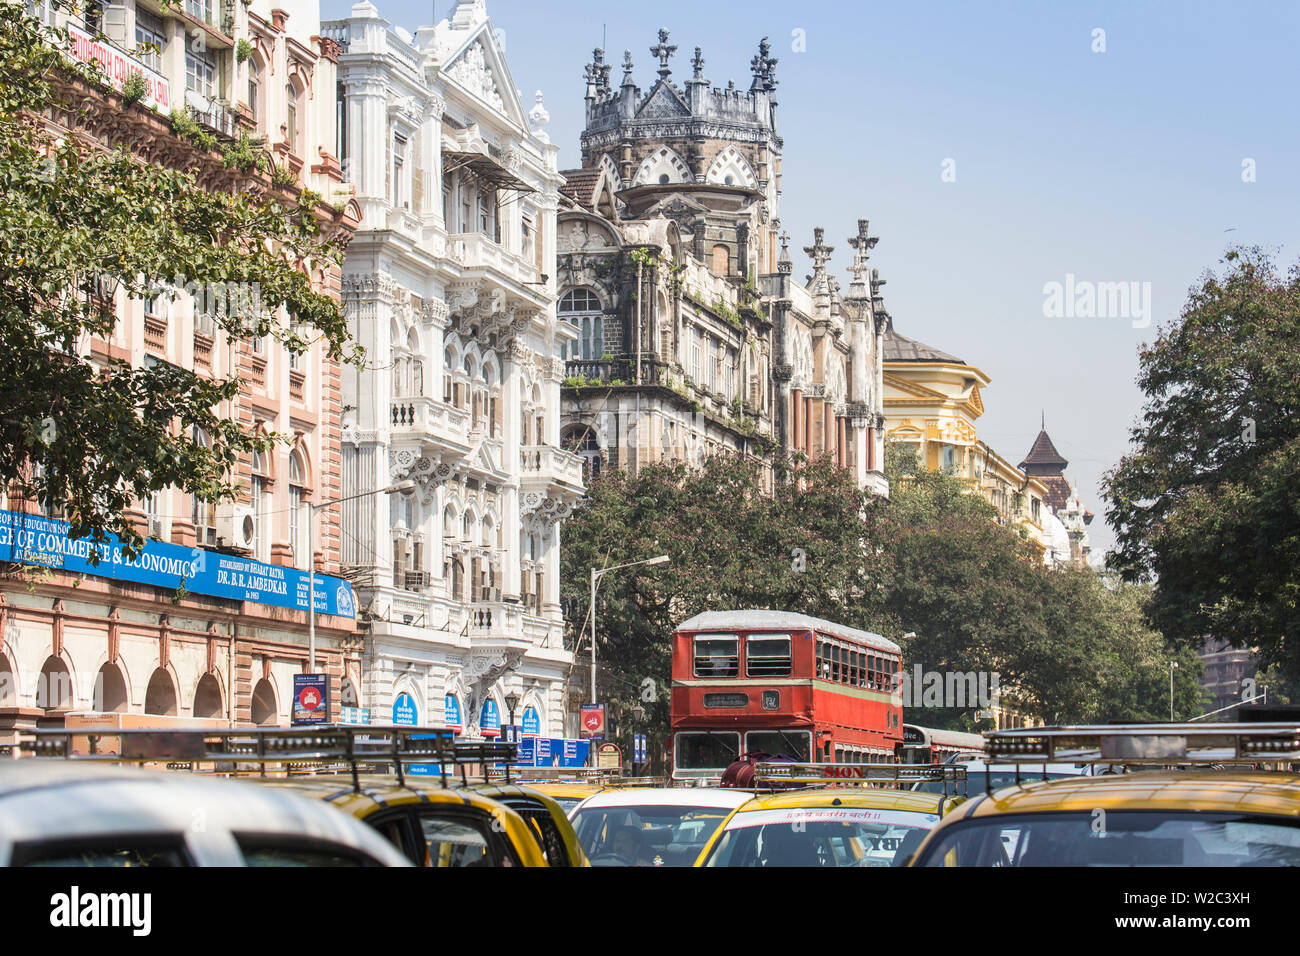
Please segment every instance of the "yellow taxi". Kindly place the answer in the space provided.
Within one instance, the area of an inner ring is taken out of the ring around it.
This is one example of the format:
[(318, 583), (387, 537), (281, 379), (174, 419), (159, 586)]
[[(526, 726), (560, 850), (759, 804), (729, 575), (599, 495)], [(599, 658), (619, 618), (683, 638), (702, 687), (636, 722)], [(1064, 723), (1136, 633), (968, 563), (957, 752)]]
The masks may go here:
[(591, 783), (575, 782), (528, 782), (528, 787), (554, 800), (563, 810), (567, 816), (580, 803), (588, 797), (605, 789), (604, 785)]
[[(964, 774), (960, 767), (924, 767), (889, 764), (757, 764), (755, 778), (756, 786), (812, 784), (804, 789), (758, 794), (732, 811), (708, 841), (694, 864), (698, 867), (880, 867), (903, 865), (933, 827), (964, 799), (950, 794), (885, 788), (933, 778), (956, 784)], [(846, 784), (874, 783), (863, 788)]]
[[(1300, 866), (1300, 774), (1292, 769), (1300, 757), (1300, 726), (1262, 723), (1030, 728), (989, 734), (990, 760), (1023, 764), (1025, 782), (971, 798), (933, 830), (911, 860), (913, 866), (1174, 866)], [(1035, 781), (1032, 766), (1061, 760), (1092, 763), (1103, 769), (1098, 775)]]
[(562, 804), (539, 787), (531, 785), (487, 783), (471, 785), (475, 791), (515, 811), (526, 821), (550, 867), (581, 867), (589, 864)]

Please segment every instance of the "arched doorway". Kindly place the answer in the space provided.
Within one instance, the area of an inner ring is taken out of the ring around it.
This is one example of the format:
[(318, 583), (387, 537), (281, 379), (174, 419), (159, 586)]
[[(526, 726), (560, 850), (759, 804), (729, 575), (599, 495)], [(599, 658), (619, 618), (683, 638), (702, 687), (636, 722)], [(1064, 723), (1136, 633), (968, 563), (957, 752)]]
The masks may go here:
[(93, 710), (97, 712), (116, 712), (125, 713), (128, 709), (128, 695), (125, 680), (120, 667), (116, 663), (108, 662), (103, 665), (97, 675), (94, 693)]
[(70, 709), (73, 705), (73, 692), (71, 675), (66, 665), (61, 658), (51, 655), (44, 663), (36, 692), (36, 707), (47, 710)]
[(355, 685), (350, 677), (346, 677), (341, 681), (340, 692), (340, 706), (347, 707), (359, 707), (359, 700)]
[(146, 690), (145, 713), (151, 715), (174, 716), (178, 714), (176, 690), (170, 674), (163, 668), (159, 667), (152, 674)]
[(274, 687), (268, 679), (262, 678), (254, 688), (251, 706), (251, 719), (254, 724), (261, 725), (273, 725), (278, 723), (278, 707)]
[(225, 712), (220, 685), (213, 674), (209, 673), (201, 677), (196, 688), (193, 707), (194, 716), (200, 718), (221, 718), (225, 716)]

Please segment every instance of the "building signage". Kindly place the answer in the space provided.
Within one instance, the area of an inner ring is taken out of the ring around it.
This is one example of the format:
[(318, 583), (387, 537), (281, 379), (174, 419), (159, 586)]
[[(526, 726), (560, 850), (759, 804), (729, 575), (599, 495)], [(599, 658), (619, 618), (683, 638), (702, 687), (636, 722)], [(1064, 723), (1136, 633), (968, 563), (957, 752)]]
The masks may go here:
[(616, 744), (610, 743), (600, 744), (597, 751), (597, 767), (605, 769), (622, 769), (622, 757), (621, 750)]
[(392, 721), (393, 725), (414, 726), (418, 723), (418, 711), (416, 703), (411, 694), (404, 692), (395, 697), (392, 707)]
[(743, 708), (749, 705), (749, 696), (744, 693), (704, 693), (703, 698), (703, 705), (707, 708)]
[(495, 700), (489, 697), (484, 702), (480, 715), (480, 731), (483, 736), (497, 736), (500, 732), (500, 715)]
[(444, 724), (450, 729), (458, 731), (462, 729), (462, 725), (459, 702), (456, 696), (450, 694), (445, 696), (444, 701)]
[[(240, 601), (258, 603), (306, 611), (310, 575), (304, 571), (198, 548), (188, 548), (160, 541), (147, 541), (137, 558), (127, 558), (115, 535), (104, 545), (95, 545), (88, 539), (70, 539), (68, 521), (0, 510), (0, 562), (14, 562), (147, 585)], [(313, 604), (318, 613), (351, 618), (355, 616), (355, 600), (350, 583), (336, 577), (316, 574)], [(97, 565), (89, 563), (92, 552), (100, 557)]]
[(605, 706), (601, 704), (583, 704), (580, 709), (581, 713), (581, 736), (585, 738), (598, 738), (603, 739), (605, 731)]
[(339, 723), (346, 725), (369, 725), (371, 722), (370, 715), (371, 713), (369, 708), (361, 708), (353, 706), (340, 706)]
[(521, 725), (521, 732), (526, 735), (540, 735), (541, 728), (540, 717), (537, 710), (532, 707), (527, 707), (523, 713)]
[(574, 768), (585, 766), (588, 761), (590, 742), (563, 738), (525, 737), (520, 740), (517, 753), (517, 764), (521, 766)]
[(295, 725), (329, 723), (329, 715), (327, 674), (293, 674), (293, 683), (294, 697), (291, 722)]
[(547, 767), (552, 765), (552, 750), (551, 745), (552, 741), (548, 738), (540, 738), (536, 738), (535, 757), (537, 766)]
[(107, 41), (99, 39), (70, 23), (67, 27), (70, 43), (67, 53), (72, 60), (84, 64), (97, 63), (115, 90), (122, 91), (126, 78), (137, 73), (144, 77), (146, 92), (140, 103), (147, 108), (156, 107), (165, 114), (171, 108), (169, 82), (165, 77), (140, 63)]

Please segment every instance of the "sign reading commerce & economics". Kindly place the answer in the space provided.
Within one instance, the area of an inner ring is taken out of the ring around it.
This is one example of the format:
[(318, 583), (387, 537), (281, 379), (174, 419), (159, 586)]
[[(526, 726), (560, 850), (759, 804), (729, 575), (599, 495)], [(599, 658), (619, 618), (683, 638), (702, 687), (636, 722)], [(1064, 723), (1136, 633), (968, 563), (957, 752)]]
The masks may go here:
[[(135, 558), (126, 557), (115, 535), (102, 545), (68, 536), (69, 522), (39, 516), (0, 510), (0, 562), (14, 562), (176, 590), (182, 588), (191, 593), (307, 611), (309, 576), (308, 572), (242, 557), (150, 540)], [(314, 603), (317, 613), (354, 618), (356, 601), (349, 583), (334, 576), (315, 574)], [(98, 554), (99, 563), (91, 565), (90, 554)]]

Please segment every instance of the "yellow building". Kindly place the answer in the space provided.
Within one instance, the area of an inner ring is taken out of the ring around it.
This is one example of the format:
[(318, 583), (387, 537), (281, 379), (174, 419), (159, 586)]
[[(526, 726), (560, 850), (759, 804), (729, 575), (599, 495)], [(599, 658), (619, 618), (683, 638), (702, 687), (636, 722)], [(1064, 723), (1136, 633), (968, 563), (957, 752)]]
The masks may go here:
[(985, 412), (980, 391), (991, 382), (983, 371), (950, 354), (890, 331), (885, 336), (883, 362), (885, 431), (887, 441), (910, 448), (927, 470), (944, 472), (961, 478), (971, 492), (980, 494), (998, 510), (999, 522), (1020, 529), (1044, 551), (1044, 561), (1056, 563), (1069, 557), (1068, 537), (1046, 501), (1049, 490), (1042, 480), (1024, 472), (978, 438), (976, 420)]

